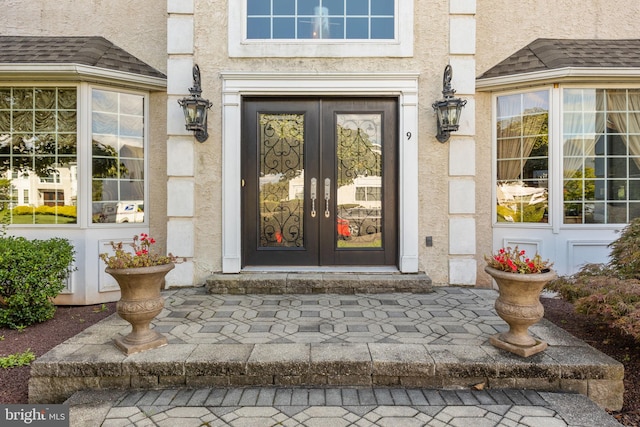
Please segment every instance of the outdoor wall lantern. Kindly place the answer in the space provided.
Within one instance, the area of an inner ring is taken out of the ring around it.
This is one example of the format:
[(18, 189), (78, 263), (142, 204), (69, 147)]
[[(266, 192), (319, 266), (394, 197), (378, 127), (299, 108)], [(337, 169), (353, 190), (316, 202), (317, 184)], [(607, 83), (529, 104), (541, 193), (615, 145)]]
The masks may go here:
[(468, 101), (454, 97), (455, 91), (451, 86), (452, 73), (452, 69), (451, 65), (447, 65), (444, 70), (443, 81), (443, 88), (442, 92), (444, 99), (433, 103), (432, 106), (437, 114), (437, 133), (436, 137), (439, 142), (443, 143), (449, 140), (450, 132), (458, 131), (461, 111)]
[(207, 99), (205, 99), (200, 96), (202, 92), (201, 86), (200, 71), (197, 63), (193, 68), (193, 76), (194, 86), (189, 89), (191, 96), (178, 100), (179, 105), (183, 108), (187, 130), (194, 131), (195, 138), (202, 143), (208, 139), (207, 122), (207, 113), (213, 104)]

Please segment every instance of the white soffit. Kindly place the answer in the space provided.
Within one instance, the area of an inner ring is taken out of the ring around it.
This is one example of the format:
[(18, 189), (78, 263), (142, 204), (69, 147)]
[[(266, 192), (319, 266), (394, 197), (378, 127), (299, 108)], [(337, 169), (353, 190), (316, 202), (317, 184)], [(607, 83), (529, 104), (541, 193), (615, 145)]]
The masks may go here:
[(490, 91), (515, 88), (526, 86), (541, 85), (553, 83), (628, 83), (632, 82), (636, 83), (640, 83), (640, 68), (597, 68), (591, 67), (585, 68), (569, 67), (558, 69), (539, 71), (481, 79), (476, 79), (476, 89), (479, 91)]
[(166, 79), (162, 78), (124, 72), (78, 64), (57, 64), (35, 63), (1, 63), (0, 68), (0, 81), (52, 81), (84, 81), (96, 83), (116, 85), (122, 87), (151, 90), (166, 90)]

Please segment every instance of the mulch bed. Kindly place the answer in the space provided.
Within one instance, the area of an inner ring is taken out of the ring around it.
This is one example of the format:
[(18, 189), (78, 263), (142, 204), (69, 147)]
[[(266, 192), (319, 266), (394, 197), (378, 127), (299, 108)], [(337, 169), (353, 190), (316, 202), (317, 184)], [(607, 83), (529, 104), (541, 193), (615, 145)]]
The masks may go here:
[[(560, 327), (599, 350), (624, 364), (625, 370), (625, 387), (624, 406), (622, 410), (611, 414), (622, 424), (628, 426), (640, 426), (640, 343), (599, 322), (590, 317), (575, 313), (571, 304), (561, 299), (543, 298), (542, 302), (545, 307), (545, 317)], [(57, 345), (111, 314), (115, 311), (115, 302), (103, 305), (87, 306), (66, 306), (58, 307), (54, 318), (46, 322), (31, 326), (20, 332), (15, 330), (0, 328), (0, 357), (31, 349), (38, 357)], [(0, 369), (0, 403), (9, 404), (28, 403), (28, 382), (30, 374), (30, 367)]]
[[(29, 349), (38, 357), (42, 355), (54, 347), (115, 312), (115, 303), (109, 303), (102, 305), (80, 306), (58, 306), (54, 318), (45, 322), (27, 327), (22, 331), (4, 328), (0, 328), (0, 356), (5, 356), (17, 353), (21, 353)], [(28, 381), (30, 377), (30, 366), (5, 369), (0, 369), (0, 403), (9, 404), (28, 403)]]
[(622, 333), (591, 317), (574, 312), (573, 305), (562, 299), (550, 298), (541, 298), (542, 302), (545, 307), (545, 317), (558, 326), (602, 352), (623, 364), (625, 372), (624, 383), (625, 389), (623, 410), (611, 414), (624, 426), (640, 426), (640, 343), (629, 336)]

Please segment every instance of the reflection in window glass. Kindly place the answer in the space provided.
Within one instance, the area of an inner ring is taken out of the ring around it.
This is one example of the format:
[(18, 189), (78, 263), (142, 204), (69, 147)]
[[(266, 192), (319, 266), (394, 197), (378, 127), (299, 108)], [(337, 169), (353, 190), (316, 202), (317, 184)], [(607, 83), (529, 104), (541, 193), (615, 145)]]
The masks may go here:
[(144, 96), (93, 89), (92, 96), (92, 222), (117, 223), (144, 222)]
[(601, 224), (626, 223), (640, 215), (640, 91), (623, 89), (576, 89), (563, 90), (563, 165), (564, 223), (596, 223)]
[(77, 224), (77, 138), (76, 109), (77, 101), (76, 88), (36, 87), (0, 87), (0, 218), (10, 224)]
[(395, 0), (247, 0), (247, 39), (330, 39), (363, 40), (393, 40), (395, 36)]
[(304, 246), (304, 143), (305, 117), (301, 114), (259, 114), (260, 135), (259, 156), (260, 156), (259, 201), (260, 216), (259, 235), (261, 248), (276, 247), (285, 247), (298, 248)]
[(347, 250), (354, 247), (360, 250), (370, 249), (374, 250), (382, 247), (383, 235), (382, 225), (384, 216), (382, 198), (383, 143), (382, 114), (336, 114), (337, 158), (337, 188), (336, 244), (338, 248)]
[(498, 222), (527, 223), (548, 222), (548, 208), (549, 132), (548, 127), (549, 91), (540, 91), (501, 96), (497, 98), (497, 121), (496, 125), (497, 139), (497, 205), (496, 210)]

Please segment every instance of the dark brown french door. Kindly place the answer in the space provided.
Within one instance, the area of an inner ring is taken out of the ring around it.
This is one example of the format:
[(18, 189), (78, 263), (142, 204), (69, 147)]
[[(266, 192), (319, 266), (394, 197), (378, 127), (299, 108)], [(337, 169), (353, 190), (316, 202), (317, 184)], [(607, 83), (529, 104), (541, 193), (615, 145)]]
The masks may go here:
[(397, 261), (397, 223), (396, 204), (397, 99), (388, 98), (243, 98), (242, 168), (243, 190), (243, 266), (286, 265), (324, 266), (343, 265), (395, 265)]

